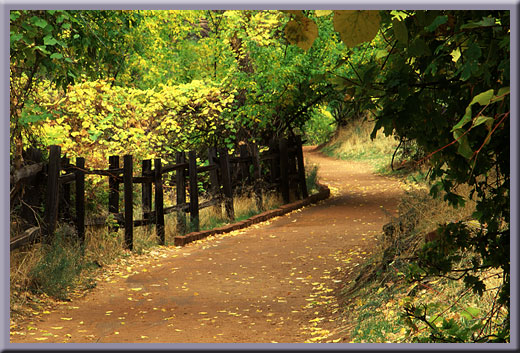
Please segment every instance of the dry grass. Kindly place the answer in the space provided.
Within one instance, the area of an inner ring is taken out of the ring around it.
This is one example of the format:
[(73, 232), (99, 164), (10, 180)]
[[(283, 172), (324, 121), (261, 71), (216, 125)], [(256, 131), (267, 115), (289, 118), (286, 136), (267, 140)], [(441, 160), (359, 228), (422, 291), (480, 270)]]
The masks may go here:
[[(409, 261), (425, 242), (424, 234), (436, 229), (439, 225), (448, 222), (469, 221), (475, 208), (475, 201), (468, 200), (463, 208), (455, 209), (440, 198), (433, 199), (424, 188), (417, 187), (406, 192), (399, 206), (400, 218), (392, 220), (399, 225), (391, 235), (381, 234), (378, 245), (373, 254), (359, 270), (362, 275), (342, 291), (347, 304), (345, 310), (350, 320), (355, 320), (356, 324), (351, 327), (350, 341), (355, 342), (397, 342), (402, 343), (429, 340), (430, 331), (426, 324), (419, 321), (414, 321), (414, 326), (409, 326), (402, 315), (406, 306), (422, 307), (427, 306), (427, 318), (440, 328), (443, 321), (452, 319), (461, 327), (469, 327), (478, 323), (484, 324), (484, 328), (477, 330), (477, 334), (485, 335), (497, 332), (507, 313), (507, 309), (496, 305), (497, 294), (503, 284), (502, 273), (495, 269), (490, 269), (473, 274), (484, 280), (486, 287), (484, 294), (480, 296), (467, 289), (462, 280), (455, 281), (444, 278), (439, 278), (417, 283), (408, 283), (405, 276)], [(468, 186), (459, 186), (458, 193), (466, 196), (470, 193)], [(454, 264), (455, 267), (462, 266), (473, 255), (466, 253), (460, 264)], [(493, 315), (492, 321), (487, 319)]]
[(375, 164), (379, 168), (383, 165), (390, 165), (391, 157), (398, 143), (394, 136), (385, 136), (381, 130), (379, 130), (374, 140), (370, 138), (375, 122), (365, 119), (360, 119), (337, 131), (335, 135), (327, 145), (321, 150), (325, 153), (331, 156), (342, 159), (347, 159), (360, 160), (358, 159), (368, 160)]

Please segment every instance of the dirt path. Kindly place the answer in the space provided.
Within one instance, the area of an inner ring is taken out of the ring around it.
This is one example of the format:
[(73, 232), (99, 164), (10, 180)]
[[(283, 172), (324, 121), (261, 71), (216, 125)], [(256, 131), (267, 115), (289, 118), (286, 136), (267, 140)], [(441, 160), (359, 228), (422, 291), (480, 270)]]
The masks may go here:
[(330, 291), (337, 285), (338, 268), (353, 267), (362, 260), (374, 245), (374, 237), (388, 220), (383, 208), (394, 213), (401, 191), (396, 180), (373, 175), (366, 164), (333, 160), (307, 148), (305, 149), (306, 165), (319, 164), (320, 181), (331, 188), (331, 197), (319, 203), (243, 230), (208, 238), (182, 247), (158, 247), (145, 256), (127, 258), (124, 264), (112, 269), (91, 293), (71, 302), (64, 302), (54, 309), (44, 313), (40, 318), (19, 328), (11, 336), (11, 342), (156, 343), (267, 343), (271, 342), (300, 343), (325, 337), (335, 343), (339, 338), (340, 323), (335, 321), (336, 302)]

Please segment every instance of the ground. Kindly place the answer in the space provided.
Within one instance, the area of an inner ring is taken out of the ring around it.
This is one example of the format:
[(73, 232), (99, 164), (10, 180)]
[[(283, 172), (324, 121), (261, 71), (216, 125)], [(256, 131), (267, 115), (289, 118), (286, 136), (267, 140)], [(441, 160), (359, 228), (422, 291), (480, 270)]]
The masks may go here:
[(319, 164), (319, 180), (331, 189), (331, 197), (318, 203), (242, 230), (206, 238), (183, 247), (157, 247), (146, 255), (129, 257), (107, 270), (95, 289), (80, 298), (61, 304), (11, 328), (11, 343), (63, 343), (263, 343), (346, 342), (353, 323), (346, 322), (339, 309), (337, 294), (341, 286), (357, 277), (356, 266), (377, 248), (376, 237), (380, 236), (383, 225), (389, 221), (389, 215), (395, 215), (401, 191), (398, 181), (374, 174), (370, 165), (363, 162), (347, 162), (326, 157), (309, 146), (304, 149), (306, 165)]

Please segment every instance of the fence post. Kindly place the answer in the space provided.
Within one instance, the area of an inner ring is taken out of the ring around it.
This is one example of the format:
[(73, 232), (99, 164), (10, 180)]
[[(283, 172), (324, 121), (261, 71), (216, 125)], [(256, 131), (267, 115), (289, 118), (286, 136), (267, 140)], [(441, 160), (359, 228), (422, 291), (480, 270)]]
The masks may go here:
[[(152, 209), (152, 184), (147, 182), (142, 184), (142, 211), (144, 220), (150, 220), (150, 213)], [(142, 160), (142, 175), (143, 177), (151, 175), (152, 165), (151, 160)]]
[(75, 183), (75, 192), (76, 214), (76, 226), (78, 237), (81, 243), (84, 244), (85, 238), (85, 168), (85, 159), (82, 157), (76, 157)]
[[(113, 175), (109, 177), (109, 203), (108, 207), (109, 209), (109, 213), (114, 214), (119, 214), (119, 187), (120, 183), (118, 180), (118, 175)], [(109, 156), (109, 170), (119, 169), (120, 165), (120, 161), (119, 156)], [(113, 227), (110, 227), (110, 231), (117, 232), (120, 227), (117, 225)]]
[(288, 146), (287, 139), (283, 138), (279, 140), (280, 172), (280, 181), (281, 191), (283, 199), (286, 204), (290, 202), (289, 183), (289, 172), (288, 167), (289, 169), (288, 150)]
[[(181, 168), (176, 170), (176, 183), (175, 181), (176, 189), (176, 201), (178, 205), (186, 203), (186, 197), (185, 174), (185, 168)], [(185, 212), (180, 209), (177, 213), (177, 231), (180, 235), (186, 233), (186, 219)], [(176, 164), (186, 163), (185, 152), (176, 152)]]
[(303, 152), (303, 147), (302, 143), (301, 136), (296, 136), (296, 152), (297, 164), (298, 176), (300, 184), (300, 188), (302, 196), (302, 198), (306, 198), (309, 196), (308, 193), (306, 179), (304, 163)]
[[(241, 162), (240, 164), (240, 168), (241, 172), (242, 182), (241, 181), (242, 186), (246, 185), (251, 185), (251, 178), (250, 174), (249, 167), (250, 164), (246, 162)], [(249, 157), (249, 153), (247, 147), (247, 145), (243, 144), (244, 145), (240, 145), (240, 152), (239, 154), (241, 158)]]
[(261, 177), (261, 167), (260, 163), (258, 147), (255, 142), (251, 144), (252, 155), (252, 159), (254, 179), (254, 188), (256, 204), (258, 211), (263, 211), (263, 202), (261, 182), (262, 182)]
[[(63, 193), (62, 198), (62, 202), (59, 203), (59, 213), (60, 217), (67, 219), (71, 219), (70, 209), (71, 205), (71, 187), (70, 183), (62, 184), (62, 189)], [(61, 169), (67, 173), (70, 171), (69, 162), (70, 161), (68, 157), (63, 157), (61, 160)], [(64, 166), (68, 166), (65, 169)]]
[(155, 179), (155, 205), (156, 227), (156, 233), (159, 239), (159, 244), (164, 246), (165, 242), (165, 232), (164, 211), (163, 196), (162, 173), (162, 169), (161, 158), (154, 159)]
[[(209, 171), (210, 183), (210, 193), (213, 198), (217, 196), (219, 192), (219, 184), (218, 171), (216, 169)], [(208, 157), (209, 165), (217, 165), (217, 151), (215, 147), (210, 147), (208, 150)], [(220, 203), (213, 206), (213, 208), (215, 213), (221, 215), (222, 213), (222, 207)]]
[(191, 231), (199, 231), (199, 218), (198, 195), (197, 168), (196, 159), (196, 151), (189, 151), (189, 188), (190, 200), (189, 202), (190, 220)]
[[(280, 173), (280, 160), (279, 147), (276, 140), (273, 139), (270, 143), (269, 146), (269, 153), (271, 154), (275, 154), (278, 156), (277, 157), (270, 160), (270, 169), (271, 183), (280, 185), (279, 181)], [(280, 189), (278, 186), (278, 190), (280, 191)]]
[(124, 217), (125, 239), (125, 245), (127, 249), (132, 250), (133, 248), (133, 185), (132, 181), (133, 173), (133, 159), (132, 155), (124, 155), (124, 170), (123, 174), (124, 192), (124, 210), (125, 208)]
[(220, 166), (222, 179), (222, 184), (223, 188), (225, 209), (226, 213), (226, 217), (230, 220), (235, 220), (233, 198), (233, 192), (231, 184), (231, 180), (229, 162), (229, 156), (228, 152), (226, 148), (220, 148), (219, 151)]
[(49, 244), (55, 231), (58, 213), (59, 189), (60, 158), (61, 152), (61, 146), (52, 145), (50, 146), (48, 170), (46, 206), (46, 215), (45, 219), (46, 223), (46, 236), (45, 242)]

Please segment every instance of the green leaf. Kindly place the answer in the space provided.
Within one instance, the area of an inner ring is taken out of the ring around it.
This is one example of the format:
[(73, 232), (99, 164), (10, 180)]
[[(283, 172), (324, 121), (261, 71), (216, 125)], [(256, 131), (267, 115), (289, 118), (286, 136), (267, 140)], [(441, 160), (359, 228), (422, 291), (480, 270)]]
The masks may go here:
[(475, 127), (480, 125), (484, 123), (487, 125), (488, 129), (491, 127), (494, 121), (493, 117), (479, 116), (475, 119), (474, 119), (472, 127)]
[(441, 25), (447, 23), (448, 19), (448, 16), (444, 15), (440, 16), (437, 16), (434, 20), (429, 26), (425, 27), (425, 30), (429, 32), (433, 32)]
[(47, 49), (46, 51), (46, 46), (41, 46), (42, 45), (38, 46), (35, 46), (34, 48), (39, 50), (40, 51), (45, 54), (50, 54), (50, 53)]
[(491, 89), (490, 90), (483, 92), (475, 96), (472, 100), (468, 108), (473, 105), (473, 104), (478, 103), (483, 106), (489, 104), (493, 95), (494, 91), (495, 90)]
[(340, 35), (341, 39), (347, 47), (351, 48), (361, 43), (372, 41), (376, 35), (378, 33), (381, 19), (378, 11), (374, 10), (364, 10), (360, 11), (356, 10), (335, 10), (333, 20), (334, 28)]
[(479, 315), (480, 311), (480, 309), (478, 308), (473, 307), (469, 307), (464, 310), (468, 312), (468, 313), (474, 317), (477, 317)]
[(30, 21), (36, 26), (41, 28), (45, 28), (48, 24), (49, 23), (45, 20), (36, 16), (33, 16)]
[(505, 95), (511, 94), (510, 93), (510, 87), (503, 87), (498, 90), (497, 94), (493, 97), (491, 101), (494, 102), (503, 100)]
[(456, 130), (461, 128), (472, 119), (472, 112), (471, 108), (475, 103), (479, 103), (481, 105), (485, 105), (489, 104), (490, 101), (493, 96), (493, 89), (489, 90), (481, 93), (475, 96), (467, 107), (465, 111), (465, 115), (463, 117), (451, 130), (452, 132)]
[(423, 56), (430, 56), (431, 52), (428, 46), (424, 40), (420, 38), (416, 38), (410, 45), (408, 49), (408, 53), (410, 56), (414, 56), (418, 57)]
[(10, 44), (11, 44), (18, 41), (19, 40), (23, 37), (23, 34), (19, 33), (16, 33), (10, 32)]
[(459, 140), (459, 146), (457, 150), (457, 152), (465, 158), (469, 160), (472, 156), (473, 155), (473, 151), (469, 145), (469, 141), (466, 135)]
[(52, 35), (48, 35), (43, 38), (44, 42), (44, 45), (54, 45), (59, 42), (54, 38), (53, 39)]
[(62, 13), (63, 14), (61, 14), (57, 17), (56, 22), (58, 24), (62, 23), (63, 21), (66, 17), (66, 15)]
[(492, 26), (496, 24), (496, 19), (493, 17), (484, 17), (481, 21), (473, 22), (468, 22), (468, 23), (461, 26), (460, 28), (463, 29)]
[(404, 44), (408, 44), (408, 31), (404, 21), (400, 21), (396, 19), (392, 19), (392, 25), (394, 32), (395, 38), (400, 42)]
[(475, 43), (471, 43), (467, 49), (464, 53), (468, 60), (477, 60), (481, 57), (482, 53), (481, 48)]
[(54, 53), (49, 57), (52, 59), (59, 59), (63, 58), (63, 55), (60, 53)]
[(10, 21), (14, 21), (20, 17), (20, 12), (18, 11), (10, 11)]

